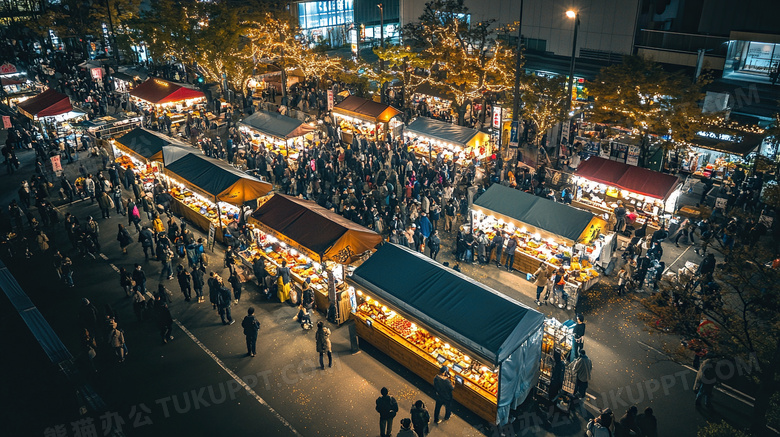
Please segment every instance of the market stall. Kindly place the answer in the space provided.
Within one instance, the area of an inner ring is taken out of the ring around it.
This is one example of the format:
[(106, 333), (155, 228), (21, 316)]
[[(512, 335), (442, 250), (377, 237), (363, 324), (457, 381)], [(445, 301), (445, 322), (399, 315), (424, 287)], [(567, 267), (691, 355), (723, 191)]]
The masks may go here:
[(160, 118), (164, 113), (168, 115), (174, 125), (185, 122), (189, 111), (196, 109), (199, 104), (205, 103), (205, 93), (184, 85), (157, 78), (150, 78), (144, 82), (138, 85), (129, 92), (129, 96), (140, 107), (151, 112), (153, 118)]
[(657, 229), (670, 220), (675, 211), (681, 185), (679, 179), (675, 176), (625, 164), (594, 156), (580, 163), (574, 179), (576, 191), (572, 205), (590, 210), (600, 214), (604, 213), (611, 214), (620, 199), (630, 214), (636, 215), (633, 223), (639, 226), (648, 221), (648, 228)]
[(432, 160), (441, 153), (445, 160), (451, 160), (456, 161), (464, 159), (484, 159), (492, 153), (489, 142), (490, 138), (488, 134), (477, 130), (420, 116), (404, 128), (404, 136), (408, 144), (408, 148), (418, 156)]
[(58, 92), (53, 89), (48, 89), (36, 96), (18, 103), (17, 110), (29, 118), (40, 123), (51, 130), (56, 131), (57, 135), (69, 133), (72, 129), (70, 123), (86, 118), (86, 114), (78, 109), (73, 107), (68, 96)]
[(113, 116), (106, 116), (90, 120), (85, 120), (80, 122), (74, 126), (96, 139), (106, 139), (119, 136), (142, 125), (143, 121), (143, 117), (132, 113), (121, 114), (117, 114)]
[(454, 399), (486, 420), (501, 425), (508, 423), (509, 412), (523, 402), (536, 383), (540, 363), (543, 315), (458, 272), (447, 268), (421, 254), (397, 245), (385, 243), (349, 277), (352, 313), (358, 335), (426, 381), (432, 382), (441, 366), (447, 366), (454, 377)]
[[(476, 231), (483, 230), (491, 241), (498, 231), (513, 237), (518, 241), (513, 267), (524, 273), (534, 273), (541, 262), (545, 262), (551, 270), (563, 267), (568, 274), (572, 291), (587, 290), (601, 278), (592, 265), (599, 263), (603, 268), (608, 264), (611, 253), (613, 235), (607, 232), (607, 222), (602, 218), (587, 211), (575, 208), (498, 184), (494, 184), (474, 202), (471, 218), (471, 227)], [(576, 303), (576, 294), (572, 302)]]
[[(382, 240), (380, 235), (310, 201), (279, 194), (275, 194), (256, 210), (248, 220), (248, 224), (254, 227), (253, 244), (239, 255), (245, 264), (250, 265), (257, 257), (265, 257), (267, 266), (274, 270), (281, 265), (281, 260), (286, 260), (293, 275), (294, 282), (300, 286), (308, 277), (315, 292), (315, 302), (318, 308), (324, 310), (344, 300), (339, 297), (345, 289), (344, 274), (346, 267), (359, 262), (366, 253), (373, 250)], [(344, 321), (349, 313), (348, 308), (335, 308), (337, 319)], [(329, 292), (338, 296), (329, 295), (328, 282), (329, 278), (328, 271), (332, 273), (335, 287)]]
[(164, 162), (163, 151), (166, 146), (175, 146), (185, 149), (193, 149), (188, 145), (161, 133), (138, 127), (111, 141), (113, 155), (122, 172), (132, 169), (140, 173), (144, 186), (151, 185), (153, 181), (162, 171)]
[(734, 132), (730, 134), (721, 134), (701, 132), (688, 144), (688, 149), (680, 154), (680, 171), (698, 178), (711, 178), (717, 181), (726, 180), (738, 165), (749, 165), (749, 156), (759, 149), (764, 139), (764, 135), (741, 132)]
[(341, 128), (341, 139), (344, 143), (351, 144), (356, 133), (369, 138), (377, 139), (389, 131), (396, 137), (403, 123), (395, 117), (402, 113), (393, 107), (369, 100), (354, 96), (349, 96), (333, 107), (334, 122)]
[(272, 185), (248, 175), (220, 160), (207, 157), (197, 153), (185, 153), (177, 156), (175, 160), (165, 163), (165, 173), (168, 178), (169, 191), (173, 199), (172, 208), (173, 212), (185, 218), (204, 231), (208, 231), (211, 225), (215, 225), (215, 238), (221, 242), (224, 238), (224, 228), (230, 221), (232, 217), (238, 217), (241, 212), (239, 208), (245, 203), (266, 195), (272, 190)]
[(412, 106), (420, 115), (441, 120), (447, 122), (453, 120), (453, 115), (450, 109), (454, 100), (453, 95), (447, 90), (441, 87), (434, 86), (426, 82), (416, 88), (411, 100)]
[(241, 133), (247, 136), (252, 147), (257, 148), (264, 147), (271, 151), (282, 154), (292, 160), (296, 160), (300, 150), (304, 149), (306, 140), (313, 140), (312, 132), (316, 129), (312, 124), (276, 113), (259, 110), (241, 120), (239, 124)]

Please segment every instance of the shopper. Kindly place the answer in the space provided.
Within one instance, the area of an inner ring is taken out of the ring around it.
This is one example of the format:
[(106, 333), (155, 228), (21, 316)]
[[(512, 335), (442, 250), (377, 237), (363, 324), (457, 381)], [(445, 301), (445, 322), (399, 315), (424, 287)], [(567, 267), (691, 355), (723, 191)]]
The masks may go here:
[(548, 279), (548, 275), (547, 268), (545, 262), (540, 262), (539, 266), (533, 275), (534, 277), (534, 284), (536, 287), (536, 299), (537, 307), (541, 305), (540, 297), (547, 283)]
[(220, 283), (218, 290), (218, 311), (220, 315), (223, 325), (231, 325), (236, 322), (232, 319), (231, 311), (231, 302), (232, 302), (230, 290), (226, 287)]
[(450, 378), (449, 370), (447, 366), (442, 366), (439, 372), (435, 377), (433, 383), (436, 394), (435, 399), (436, 400), (434, 412), (434, 423), (440, 423), (439, 417), (442, 406), (444, 406), (445, 410), (444, 420), (448, 420), (451, 415), (451, 406), (453, 398), (452, 394), (454, 387)]
[(416, 433), (412, 428), (412, 422), (410, 418), (405, 418), (400, 421), (400, 426), (401, 428), (396, 437), (417, 437)]
[(653, 409), (649, 407), (644, 409), (644, 413), (637, 416), (637, 423), (641, 431), (641, 436), (646, 437), (658, 437), (657, 420), (653, 413)]
[(517, 241), (514, 237), (510, 237), (507, 242), (505, 251), (506, 257), (504, 267), (510, 272), (514, 270), (513, 265), (514, 263), (515, 251), (517, 247)]
[(204, 300), (203, 292), (204, 282), (204, 274), (205, 270), (194, 265), (193, 266), (190, 274), (192, 281), (192, 285), (196, 295), (197, 303), (202, 303)]
[(324, 370), (323, 354), (327, 354), (328, 358), (328, 368), (332, 367), (332, 359), (331, 342), (330, 337), (331, 333), (330, 328), (324, 327), (324, 321), (318, 321), (317, 326), (317, 330), (315, 335), (316, 347), (319, 357), (320, 368)]
[(418, 437), (425, 437), (429, 432), (430, 415), (422, 400), (417, 400), (414, 404), (410, 411), (410, 415), (413, 428)]
[(241, 280), (236, 270), (233, 270), (228, 280), (233, 290), (233, 294), (235, 299), (234, 303), (239, 304), (242, 292), (242, 285)]
[(589, 381), (591, 377), (592, 367), (592, 363), (590, 359), (586, 354), (585, 349), (580, 349), (578, 358), (571, 364), (575, 379), (574, 396), (581, 399), (584, 398), (587, 390)]
[(628, 437), (641, 435), (641, 431), (637, 422), (637, 416), (638, 410), (636, 406), (630, 406), (624, 415), (620, 418), (615, 427), (615, 437)]
[(428, 244), (431, 259), (435, 261), (438, 254), (440, 250), (441, 245), (441, 241), (437, 230), (434, 229), (429, 239)]
[(126, 348), (124, 334), (122, 330), (118, 328), (116, 324), (114, 323), (108, 337), (108, 342), (109, 346), (113, 348), (116, 355), (120, 363), (124, 362), (126, 353)]
[(577, 359), (582, 348), (583, 348), (586, 325), (583, 314), (576, 314), (576, 323), (573, 329), (573, 333), (574, 337), (573, 341), (571, 358), (573, 361)]
[(379, 423), (380, 427), (380, 437), (392, 437), (392, 430), (393, 420), (399, 410), (397, 402), (395, 398), (389, 395), (389, 390), (384, 386), (380, 391), (381, 396), (376, 401), (376, 405), (375, 409), (379, 413), (380, 419)]
[(189, 272), (180, 264), (177, 268), (177, 280), (179, 284), (181, 291), (184, 296), (186, 302), (189, 302), (191, 299), (191, 286), (192, 278)]
[(126, 228), (122, 224), (118, 224), (117, 242), (118, 240), (123, 254), (127, 254), (127, 247), (133, 242), (132, 238)]
[(160, 332), (163, 344), (166, 344), (173, 339), (172, 333), (173, 323), (173, 319), (167, 303), (162, 301), (158, 300), (155, 306), (158, 325)]
[(254, 317), (255, 309), (251, 307), (247, 309), (247, 314), (241, 324), (246, 340), (247, 351), (247, 356), (254, 357), (256, 356), (256, 345), (260, 324), (258, 320)]

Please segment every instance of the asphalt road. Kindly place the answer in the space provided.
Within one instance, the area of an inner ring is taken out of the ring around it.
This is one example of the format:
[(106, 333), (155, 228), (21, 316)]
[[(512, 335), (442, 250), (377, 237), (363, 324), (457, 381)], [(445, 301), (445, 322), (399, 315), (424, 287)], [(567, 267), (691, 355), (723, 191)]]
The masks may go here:
[[(18, 317), (4, 298), (0, 322), (6, 335), (0, 336), (0, 345), (10, 359), (0, 360), (8, 388), (0, 409), (10, 427), (9, 435), (42, 435), (60, 425), (67, 435), (76, 435), (75, 421), (86, 427), (95, 426), (97, 436), (108, 422), (121, 423), (125, 435), (151, 436), (216, 431), (229, 435), (330, 436), (378, 436), (377, 414), (372, 407), (381, 387), (388, 387), (405, 413), (418, 398), (432, 409), (432, 386), (363, 342), (360, 352), (352, 355), (346, 328), (333, 329), (334, 368), (319, 371), (312, 332), (303, 332), (292, 319), (296, 311), (290, 305), (265, 302), (250, 287), (243, 301), (232, 310), (239, 323), (250, 304), (256, 308), (262, 325), (256, 358), (247, 358), (240, 324), (224, 327), (208, 303), (185, 303), (174, 280), (165, 283), (175, 296), (171, 309), (176, 321), (173, 341), (163, 346), (153, 320), (135, 321), (130, 302), (119, 286), (116, 269), (141, 262), (148, 276), (148, 288), (155, 289), (160, 265), (152, 261), (144, 263), (140, 246), (135, 242), (123, 257), (115, 239), (116, 223), (126, 223), (124, 216), (100, 221), (103, 258), (74, 258), (76, 287), (70, 290), (59, 285), (48, 258), (8, 263), (17, 279), (74, 355), (80, 354), (76, 312), (81, 298), (88, 297), (100, 310), (108, 302), (118, 313), (120, 326), (124, 328), (130, 353), (126, 362), (119, 365), (105, 348), (98, 353), (98, 374), (83, 373), (114, 414), (82, 417), (77, 409), (78, 401), (46, 359)], [(628, 405), (651, 406), (659, 419), (660, 435), (691, 435), (708, 419), (743, 422), (750, 407), (735, 393), (716, 392), (714, 411), (696, 410), (692, 390), (694, 373), (662, 355), (666, 344), (675, 345), (680, 339), (649, 334), (637, 318), (640, 307), (637, 295), (617, 298), (607, 286), (599, 286), (585, 296), (581, 307), (588, 321), (585, 348), (595, 364), (586, 410), (571, 420), (555, 416), (550, 424), (539, 422), (536, 415), (519, 414), (512, 427), (517, 436), (581, 436), (586, 418), (599, 408), (610, 407), (619, 417)], [(534, 287), (521, 276), (495, 267), (463, 266), (464, 273), (534, 308)], [(494, 435), (496, 430), (459, 405), (450, 420), (432, 428), (432, 435)], [(699, 262), (693, 251), (666, 243), (664, 259), (675, 268), (689, 258)], [(87, 201), (61, 207), (81, 218), (100, 215), (98, 208)], [(15, 193), (21, 175), (1, 176), (3, 202)], [(573, 312), (543, 305), (539, 309), (547, 316), (565, 320), (573, 317)], [(63, 228), (48, 231), (56, 245), (70, 250)], [(445, 243), (439, 261), (454, 262)], [(27, 175), (31, 174), (29, 158), (24, 157)], [(75, 172), (78, 164), (69, 164), (65, 171)], [(219, 252), (210, 259), (222, 259)]]

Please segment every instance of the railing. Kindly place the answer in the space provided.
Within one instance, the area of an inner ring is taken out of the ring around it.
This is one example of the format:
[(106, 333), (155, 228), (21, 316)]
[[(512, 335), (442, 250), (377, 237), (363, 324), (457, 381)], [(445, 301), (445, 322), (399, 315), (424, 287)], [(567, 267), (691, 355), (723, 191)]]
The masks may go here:
[(719, 56), (726, 57), (728, 37), (680, 33), (676, 32), (642, 29), (637, 40), (636, 46), (642, 48), (649, 48), (690, 53), (697, 53), (697, 51), (703, 49), (708, 51), (708, 55)]

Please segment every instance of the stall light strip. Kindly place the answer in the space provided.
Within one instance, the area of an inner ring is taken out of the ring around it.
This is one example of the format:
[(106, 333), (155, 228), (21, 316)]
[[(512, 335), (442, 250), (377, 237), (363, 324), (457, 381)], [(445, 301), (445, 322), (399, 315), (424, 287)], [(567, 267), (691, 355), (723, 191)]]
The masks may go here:
[(303, 437), (286, 419), (273, 408), (261, 397), (242, 379), (232, 371), (209, 349), (182, 324), (178, 319), (174, 319), (174, 321), (184, 333), (210, 357), (220, 367), (234, 380), (243, 388), (245, 389), (247, 393), (264, 406), (287, 428), (296, 436)]

